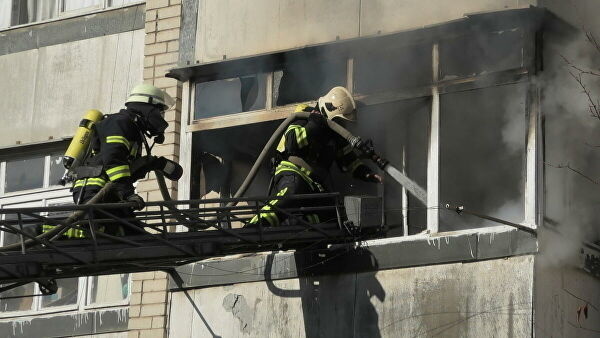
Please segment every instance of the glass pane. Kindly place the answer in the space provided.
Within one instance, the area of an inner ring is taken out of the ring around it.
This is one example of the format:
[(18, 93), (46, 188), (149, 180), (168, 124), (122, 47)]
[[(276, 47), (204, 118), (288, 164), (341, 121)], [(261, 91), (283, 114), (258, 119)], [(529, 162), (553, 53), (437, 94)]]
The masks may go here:
[(6, 162), (6, 179), (5, 192), (11, 192), (30, 189), (39, 188), (43, 187), (44, 163), (44, 157), (35, 157), (26, 159), (10, 161)]
[(524, 44), (523, 31), (517, 29), (485, 34), (463, 36), (457, 39), (443, 40), (440, 43), (440, 62), (441, 80), (451, 79), (457, 77), (472, 76), (474, 75), (515, 68), (523, 66), (523, 48)]
[(102, 4), (102, 0), (64, 0), (62, 9), (64, 12), (74, 10), (81, 9), (94, 6), (98, 6)]
[[(40, 233), (40, 229), (39, 225), (33, 218), (28, 216), (22, 215), (21, 219), (23, 231), (28, 234), (34, 236)], [(3, 246), (21, 242), (21, 235), (7, 232), (3, 232), (4, 236), (3, 242)], [(23, 207), (27, 207), (40, 206), (40, 204), (31, 205), (12, 205), (6, 206), (6, 209)], [(17, 214), (5, 214), (4, 219), (8, 221), (11, 220), (17, 220), (18, 218)], [(19, 228), (18, 223), (11, 223), (11, 227)], [(28, 240), (27, 236), (24, 236), (24, 240)]]
[(354, 78), (355, 88), (355, 92), (359, 94), (367, 94), (397, 90), (397, 89), (424, 86), (430, 84), (432, 79), (432, 45), (417, 45), (397, 49), (383, 48), (376, 50), (370, 50), (366, 53), (357, 55), (354, 61), (355, 73)]
[(0, 0), (0, 29), (9, 27), (11, 22), (10, 23), (11, 17), (11, 6), (12, 8), (11, 0)]
[(237, 78), (197, 83), (196, 86), (196, 91), (194, 119), (206, 118), (210, 117), (219, 116), (235, 113), (264, 109), (266, 100), (266, 74), (261, 74), (257, 75), (247, 76)]
[(50, 158), (50, 164), (49, 185), (52, 186), (59, 185), (59, 181), (62, 177), (65, 171), (65, 169), (62, 163), (62, 155), (51, 155)]
[(114, 7), (126, 5), (131, 3), (140, 2), (143, 0), (109, 0), (108, 5), (110, 7)]
[[(0, 311), (18, 311), (31, 310), (34, 297), (25, 297), (23, 298), (0, 299)], [(3, 292), (0, 296), (4, 298), (11, 297), (17, 297), (33, 295), (34, 293), (34, 283), (30, 283), (11, 290)], [(4, 237), (2, 245), (5, 246), (10, 244), (19, 243), (21, 240), (21, 235), (6, 232), (3, 232)], [(38, 227), (33, 224), (27, 224), (26, 221), (32, 218), (23, 215), (22, 219), (26, 223), (23, 226), (24, 231), (32, 235), (36, 235), (38, 231)], [(8, 208), (40, 206), (37, 202), (36, 204), (16, 205), (6, 207)], [(17, 214), (6, 214), (4, 217), (5, 220), (17, 220)], [(12, 225), (16, 228), (20, 227), (17, 225)]]
[(58, 0), (33, 1), (29, 0), (13, 0), (12, 13), (12, 25), (16, 25), (30, 23), (55, 18), (57, 15), (57, 8)]
[(78, 299), (78, 278), (69, 278), (57, 280), (57, 284), (58, 288), (57, 292), (53, 295), (43, 296), (41, 302), (41, 307), (45, 308), (61, 306), (76, 304)]
[[(451, 203), (461, 205), (476, 212), (518, 223), (523, 221), (524, 214), (523, 205), (525, 162), (526, 118), (526, 85), (518, 84), (442, 95), (440, 100), (441, 108), (440, 153), (440, 204)], [(499, 224), (466, 215), (461, 215), (445, 210), (440, 210), (440, 231), (445, 231), (484, 226), (494, 226)]]
[[(28, 296), (33, 295), (35, 283), (30, 283), (25, 285), (3, 292), (0, 296), (6, 299), (0, 299), (0, 311), (4, 312), (13, 311), (22, 311), (31, 310), (32, 308), (34, 297), (21, 297), (24, 296)], [(12, 297), (20, 297), (18, 298), (10, 298)], [(0, 285), (1, 286), (7, 286), (5, 285)]]
[(109, 304), (123, 301), (123, 300), (127, 299), (129, 292), (129, 274), (114, 274), (116, 275), (96, 276), (90, 277), (90, 304)]
[(305, 57), (296, 56), (286, 60), (282, 70), (274, 72), (273, 83), (273, 101), (275, 106), (281, 106), (293, 103), (308, 101), (315, 101), (321, 96), (325, 94), (332, 88), (336, 86), (346, 86), (346, 78), (347, 64), (346, 59), (338, 60), (324, 60), (312, 59)]

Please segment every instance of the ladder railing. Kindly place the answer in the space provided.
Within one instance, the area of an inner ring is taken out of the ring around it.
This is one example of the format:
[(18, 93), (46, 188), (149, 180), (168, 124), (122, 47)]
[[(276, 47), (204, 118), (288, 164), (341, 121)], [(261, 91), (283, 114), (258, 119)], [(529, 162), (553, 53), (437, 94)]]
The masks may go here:
[[(58, 278), (166, 269), (204, 258), (238, 253), (286, 249), (304, 249), (326, 244), (356, 241), (365, 230), (348, 223), (339, 193), (325, 193), (282, 197), (230, 198), (177, 201), (148, 202), (146, 210), (135, 212), (134, 217), (120, 217), (117, 210), (131, 206), (124, 203), (115, 203), (0, 209), (0, 230), (4, 243), (0, 250), (0, 283), (12, 282), (21, 284), (28, 281), (46, 281)], [(271, 209), (287, 217), (286, 225), (275, 227), (265, 227), (260, 222), (250, 227), (245, 227), (252, 218), (261, 212), (261, 208), (273, 199), (288, 200), (303, 200), (297, 205), (316, 205), (311, 207), (279, 208), (276, 203), (269, 204)], [(41, 224), (64, 225), (64, 217), (51, 216), (53, 213), (83, 211), (84, 217), (69, 224), (53, 236), (42, 236)], [(103, 226), (117, 224), (135, 235), (117, 236), (102, 231)], [(316, 224), (309, 222), (304, 215), (312, 213), (323, 213), (335, 215)], [(61, 235), (72, 229), (80, 230), (85, 238), (67, 239)], [(229, 202), (238, 202), (230, 207)]]

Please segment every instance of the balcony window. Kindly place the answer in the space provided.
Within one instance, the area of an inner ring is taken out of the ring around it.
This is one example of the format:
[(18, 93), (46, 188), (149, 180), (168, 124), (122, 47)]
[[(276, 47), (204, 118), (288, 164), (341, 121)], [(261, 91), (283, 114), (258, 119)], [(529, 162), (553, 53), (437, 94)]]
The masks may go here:
[(197, 83), (196, 87), (195, 98), (196, 106), (194, 112), (194, 119), (199, 119), (227, 115), (237, 113), (264, 109), (266, 101), (266, 74), (256, 74), (258, 75), (243, 76), (235, 78)]
[[(440, 200), (444, 203), (454, 203), (464, 205), (481, 213), (520, 224), (524, 218), (524, 203), (526, 120), (526, 85), (508, 85), (471, 91), (441, 95), (440, 103), (441, 115), (440, 140)], [(449, 230), (496, 225), (478, 218), (443, 212), (440, 216), (440, 230)]]
[(321, 96), (325, 94), (332, 88), (336, 86), (346, 86), (346, 78), (347, 64), (345, 59), (331, 60), (319, 60), (312, 58), (293, 57), (287, 60), (282, 69), (275, 71), (273, 77), (273, 101), (275, 106), (282, 106), (294, 103), (309, 101), (315, 101)]

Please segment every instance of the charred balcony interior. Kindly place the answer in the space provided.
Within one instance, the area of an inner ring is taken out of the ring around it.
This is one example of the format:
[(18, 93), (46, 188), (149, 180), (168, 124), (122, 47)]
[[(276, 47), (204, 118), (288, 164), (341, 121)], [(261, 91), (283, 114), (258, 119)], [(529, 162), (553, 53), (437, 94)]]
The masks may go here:
[[(542, 170), (534, 163), (543, 150), (540, 137), (543, 127), (539, 112), (539, 89), (536, 77), (542, 67), (541, 36), (554, 20), (544, 9), (531, 8), (470, 15), (460, 20), (413, 31), (341, 41), (275, 53), (175, 69), (168, 75), (189, 82), (189, 115), (186, 121), (190, 147), (183, 150), (188, 155), (189, 191), (183, 197), (194, 199), (231, 197), (240, 185), (266, 142), (283, 118), (292, 113), (297, 103), (312, 104), (331, 87), (339, 85), (349, 88), (358, 104), (358, 122), (342, 124), (354, 134), (373, 141), (377, 150), (415, 182), (430, 192), (426, 206), (389, 177), (379, 186), (354, 180), (334, 166), (325, 182), (328, 190), (343, 195), (361, 195), (380, 196), (383, 200), (383, 216), (387, 237), (406, 236), (424, 232), (451, 231), (496, 225), (478, 218), (449, 212), (440, 207), (447, 203), (463, 205), (478, 212), (521, 224), (539, 224), (537, 202)], [(249, 196), (267, 194), (272, 165), (265, 162), (249, 191)]]

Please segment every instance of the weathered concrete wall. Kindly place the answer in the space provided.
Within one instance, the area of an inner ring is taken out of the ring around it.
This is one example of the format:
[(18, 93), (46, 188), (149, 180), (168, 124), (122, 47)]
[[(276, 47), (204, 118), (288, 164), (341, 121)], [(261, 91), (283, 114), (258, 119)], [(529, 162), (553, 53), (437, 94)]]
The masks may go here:
[(447, 1), (443, 0), (372, 0), (368, 1), (350, 0), (262, 0), (249, 1), (228, 0), (203, 0), (199, 4), (196, 38), (196, 60), (182, 60), (201, 63), (271, 52), (337, 40), (417, 28), (460, 18), (469, 13), (526, 7), (537, 2), (536, 0), (484, 0), (480, 1), (464, 0)]
[(533, 256), (515, 257), (462, 264), (448, 264), (341, 275), (247, 283), (198, 289), (189, 291), (197, 309), (193, 308), (183, 292), (172, 292), (169, 333), (173, 337), (207, 337), (211, 336), (236, 337), (248, 336), (263, 337), (378, 337), (445, 336), (476, 337), (494, 336), (523, 337), (532, 336)]
[[(585, 338), (597, 337), (600, 333), (600, 280), (583, 270), (577, 252), (569, 252), (570, 245), (569, 238), (547, 230), (540, 233), (540, 252), (535, 261), (535, 323), (536, 337), (576, 337)], [(582, 310), (587, 304), (588, 310), (586, 317)], [(581, 310), (579, 320), (577, 311)]]
[(26, 143), (35, 142), (72, 135), (83, 113), (88, 109), (95, 108), (107, 113), (113, 113), (122, 107), (131, 87), (142, 80), (142, 71), (144, 36), (143, 29), (59, 44), (0, 56), (0, 74), (4, 74), (0, 86), (2, 97), (0, 101), (0, 118), (4, 121), (11, 121), (0, 125), (0, 146), (8, 146), (17, 142)]

